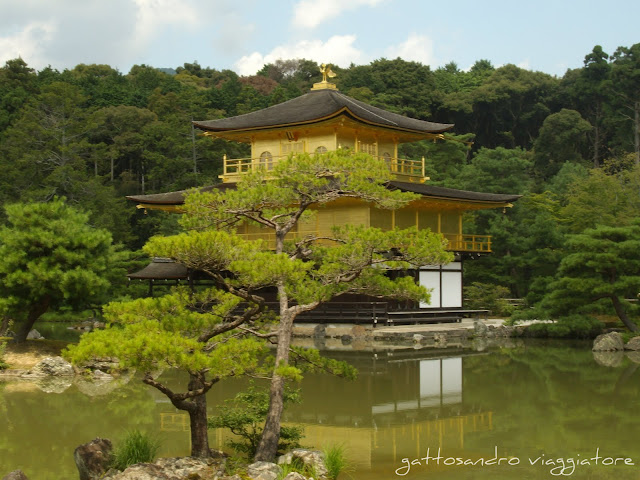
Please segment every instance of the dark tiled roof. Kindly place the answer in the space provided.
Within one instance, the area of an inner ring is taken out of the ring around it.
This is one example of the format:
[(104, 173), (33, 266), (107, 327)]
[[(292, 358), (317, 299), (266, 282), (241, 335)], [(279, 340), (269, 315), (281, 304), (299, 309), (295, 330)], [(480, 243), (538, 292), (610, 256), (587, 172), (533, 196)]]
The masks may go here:
[(427, 197), (433, 197), (463, 200), (487, 202), (504, 203), (515, 201), (522, 195), (485, 193), (453, 189), (425, 184), (391, 181), (388, 186), (393, 189), (397, 189), (403, 191), (417, 193)]
[(441, 133), (452, 128), (453, 124), (443, 124), (419, 120), (390, 112), (367, 104), (347, 96), (336, 90), (325, 89), (314, 91), (288, 101), (261, 110), (238, 116), (221, 119), (205, 121), (193, 121), (194, 125), (203, 130), (214, 132), (257, 129), (278, 126), (291, 126), (309, 123), (337, 116), (343, 113), (372, 124), (385, 126), (394, 129), (424, 133)]
[(126, 275), (131, 279), (188, 279), (188, 269), (184, 265), (177, 263), (170, 259), (155, 257), (150, 264), (137, 272)]
[[(126, 196), (127, 199), (137, 203), (160, 205), (164, 205), (168, 206), (173, 205), (182, 205), (184, 202), (184, 196), (192, 190), (182, 190), (180, 191), (176, 191), (156, 194), (140, 195)], [(202, 192), (207, 192), (216, 189), (236, 188), (234, 184), (227, 183), (215, 184), (217, 185), (203, 187), (198, 190)]]
[[(515, 201), (521, 197), (521, 195), (507, 194), (500, 194), (476, 192), (446, 188), (424, 184), (395, 181), (391, 181), (388, 185), (389, 189), (394, 189), (421, 194), (426, 197), (494, 203), (501, 204)], [(189, 192), (188, 190), (158, 194), (131, 196), (125, 198), (137, 203), (153, 205), (183, 205), (185, 194)], [(206, 192), (215, 189), (220, 189), (235, 188), (235, 184), (231, 183), (222, 183), (212, 186), (204, 187), (199, 190)]]

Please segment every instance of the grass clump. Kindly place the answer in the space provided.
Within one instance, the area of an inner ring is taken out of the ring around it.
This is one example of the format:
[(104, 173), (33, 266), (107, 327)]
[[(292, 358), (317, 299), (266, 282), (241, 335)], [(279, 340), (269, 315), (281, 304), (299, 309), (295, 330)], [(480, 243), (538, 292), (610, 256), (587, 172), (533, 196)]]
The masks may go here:
[(111, 465), (114, 468), (122, 471), (131, 465), (138, 463), (150, 463), (154, 461), (161, 444), (158, 439), (153, 438), (149, 435), (138, 430), (128, 431), (123, 440), (114, 448)]
[(325, 465), (328, 471), (327, 475), (330, 480), (336, 480), (341, 473), (348, 474), (353, 471), (353, 468), (346, 456), (346, 450), (344, 445), (331, 445), (323, 449)]
[(317, 473), (313, 467), (309, 465), (305, 465), (302, 461), (298, 459), (294, 459), (291, 463), (285, 464), (281, 464), (280, 466), (282, 470), (277, 477), (276, 480), (282, 480), (287, 477), (290, 473), (295, 472), (299, 473), (305, 477), (310, 478), (317, 478)]

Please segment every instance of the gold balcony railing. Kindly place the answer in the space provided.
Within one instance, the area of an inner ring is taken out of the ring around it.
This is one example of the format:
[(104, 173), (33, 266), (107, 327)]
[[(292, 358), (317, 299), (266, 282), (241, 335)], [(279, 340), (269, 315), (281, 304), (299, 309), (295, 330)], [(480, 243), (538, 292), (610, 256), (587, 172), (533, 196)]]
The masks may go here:
[[(262, 158), (251, 158), (229, 159), (224, 154), (223, 161), (223, 174), (219, 177), (226, 182), (233, 182), (238, 181), (241, 176), (250, 172), (258, 171), (259, 169), (272, 170), (279, 160), (287, 158), (287, 154), (279, 157), (275, 156), (268, 159)], [(400, 158), (384, 157), (378, 157), (386, 162), (390, 170), (397, 180), (421, 183), (428, 179), (425, 174), (425, 161), (424, 157), (420, 160), (413, 160)]]
[[(457, 234), (452, 234), (444, 233), (443, 235), (449, 242), (447, 250), (455, 252), (486, 253), (491, 253), (491, 236), (485, 235)], [(259, 232), (254, 233), (249, 233), (239, 234), (242, 238), (253, 241), (258, 240), (264, 241), (267, 247), (271, 249), (275, 249), (275, 236), (270, 232)], [(325, 234), (321, 234), (321, 232), (308, 230), (310, 231), (293, 232), (289, 233), (286, 238), (287, 241), (293, 241), (301, 239), (307, 236), (328, 236)], [(328, 243), (326, 241), (320, 243)]]
[(443, 233), (444, 237), (449, 241), (448, 250), (459, 252), (491, 252), (491, 236), (485, 235), (457, 234), (451, 234)]

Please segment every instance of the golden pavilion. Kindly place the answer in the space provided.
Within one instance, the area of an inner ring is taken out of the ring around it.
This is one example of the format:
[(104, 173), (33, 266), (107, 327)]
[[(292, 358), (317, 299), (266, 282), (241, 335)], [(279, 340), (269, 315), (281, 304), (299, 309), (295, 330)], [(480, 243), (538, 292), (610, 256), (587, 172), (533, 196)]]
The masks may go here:
[[(447, 265), (433, 267), (425, 266), (414, 272), (416, 281), (433, 290), (430, 304), (406, 305), (373, 301), (369, 299), (352, 299), (355, 303), (376, 305), (373, 315), (371, 309), (358, 307), (338, 308), (330, 303), (307, 317), (314, 319), (340, 316), (356, 321), (362, 318), (366, 321), (391, 318), (415, 320), (434, 317), (455, 318), (463, 314), (462, 264), (465, 259), (491, 252), (491, 236), (463, 233), (463, 214), (475, 210), (509, 207), (520, 195), (483, 193), (452, 189), (430, 185), (425, 174), (425, 159), (406, 159), (398, 157), (398, 145), (428, 139), (445, 139), (443, 134), (453, 128), (452, 124), (435, 123), (411, 118), (372, 106), (343, 94), (327, 78), (331, 73), (329, 67), (322, 65), (323, 81), (316, 83), (308, 93), (280, 104), (239, 116), (192, 123), (208, 137), (245, 143), (251, 145), (251, 157), (236, 159), (224, 157), (220, 183), (202, 190), (235, 188), (235, 183), (246, 173), (258, 169), (270, 169), (282, 158), (299, 153), (322, 153), (344, 148), (372, 155), (384, 159), (394, 177), (387, 188), (416, 193), (422, 197), (405, 207), (394, 211), (379, 209), (368, 203), (355, 199), (341, 199), (317, 211), (310, 223), (302, 224), (297, 233), (330, 233), (332, 226), (353, 224), (386, 229), (415, 227), (441, 233), (449, 240), (449, 249), (456, 254), (456, 260)], [(180, 210), (186, 191), (126, 197), (142, 208), (151, 209)], [(268, 234), (256, 226), (245, 225), (238, 233), (249, 238), (268, 238)], [(134, 278), (154, 278), (152, 272)], [(337, 311), (351, 313), (337, 315)], [(354, 310), (365, 311), (360, 315)]]

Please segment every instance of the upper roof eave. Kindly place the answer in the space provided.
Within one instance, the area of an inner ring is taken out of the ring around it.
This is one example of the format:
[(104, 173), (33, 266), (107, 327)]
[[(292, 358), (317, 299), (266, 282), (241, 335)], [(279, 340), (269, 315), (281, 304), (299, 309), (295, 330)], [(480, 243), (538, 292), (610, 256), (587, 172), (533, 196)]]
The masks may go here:
[[(467, 202), (480, 203), (488, 205), (502, 206), (517, 200), (523, 195), (509, 194), (500, 194), (468, 191), (436, 186), (420, 183), (415, 183), (396, 181), (391, 181), (386, 185), (391, 189), (397, 189), (408, 192), (416, 193), (428, 198)], [(184, 190), (159, 194), (127, 196), (128, 200), (153, 208), (154, 205), (161, 206), (176, 206), (184, 204), (184, 197), (191, 190)], [(198, 189), (203, 192), (219, 189), (235, 188), (235, 183), (222, 183)]]
[(347, 96), (336, 90), (313, 91), (285, 102), (253, 112), (233, 117), (204, 121), (193, 121), (194, 126), (208, 132), (229, 134), (276, 128), (285, 128), (306, 125), (333, 118), (342, 114), (347, 114), (360, 121), (372, 125), (393, 130), (416, 134), (435, 134), (442, 133), (453, 128), (453, 124), (444, 124), (415, 119), (381, 109), (364, 103)]

